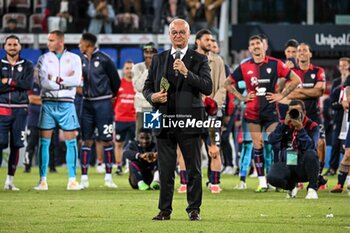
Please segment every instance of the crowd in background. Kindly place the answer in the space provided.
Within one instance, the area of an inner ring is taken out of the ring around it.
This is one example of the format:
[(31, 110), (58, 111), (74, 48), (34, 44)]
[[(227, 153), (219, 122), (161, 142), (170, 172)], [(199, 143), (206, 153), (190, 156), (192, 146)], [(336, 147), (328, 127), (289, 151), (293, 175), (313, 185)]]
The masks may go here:
[[(31, 4), (32, 1), (25, 1), (7, 0), (7, 6), (3, 8), (3, 14), (20, 13), (20, 16), (12, 15), (6, 16), (2, 26), (3, 32), (10, 33), (23, 33), (27, 32), (44, 33), (57, 29), (67, 33), (80, 33), (84, 32), (99, 33), (163, 33), (165, 28), (173, 18), (180, 18), (188, 20), (191, 24), (194, 31), (203, 28), (209, 27), (215, 31), (218, 17), (220, 12), (220, 7), (224, 0), (156, 0), (152, 1), (148, 0), (137, 0), (133, 1), (125, 0), (120, 1), (110, 0), (38, 0)], [(39, 27), (33, 27), (32, 21)]]

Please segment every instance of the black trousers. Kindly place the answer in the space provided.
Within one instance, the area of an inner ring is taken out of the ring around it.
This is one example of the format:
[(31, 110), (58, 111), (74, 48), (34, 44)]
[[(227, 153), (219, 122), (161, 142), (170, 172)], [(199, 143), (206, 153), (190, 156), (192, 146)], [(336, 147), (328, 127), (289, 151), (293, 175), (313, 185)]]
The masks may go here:
[(202, 202), (202, 185), (201, 162), (201, 138), (199, 134), (188, 134), (173, 132), (175, 133), (163, 133), (157, 137), (158, 160), (158, 164), (160, 179), (160, 195), (158, 208), (162, 211), (172, 211), (172, 202), (174, 191), (175, 172), (177, 157), (176, 149), (178, 143), (182, 152), (188, 176), (187, 191), (187, 198), (188, 206), (186, 210), (188, 213), (194, 210), (200, 211), (200, 207)]
[(269, 172), (267, 176), (267, 181), (273, 186), (287, 190), (291, 190), (295, 187), (298, 182), (309, 182), (309, 186), (307, 187), (317, 190), (318, 186), (317, 185), (318, 180), (319, 164), (317, 153), (315, 150), (310, 150), (302, 154), (298, 154), (298, 164), (295, 166), (290, 166), (286, 165), (286, 162), (279, 162), (272, 164)]
[(343, 144), (344, 144), (342, 140), (338, 138), (338, 137), (340, 133), (340, 129), (335, 129), (332, 134), (332, 146), (330, 159), (329, 164), (329, 168), (333, 169), (336, 172), (339, 166), (340, 154), (341, 153)]

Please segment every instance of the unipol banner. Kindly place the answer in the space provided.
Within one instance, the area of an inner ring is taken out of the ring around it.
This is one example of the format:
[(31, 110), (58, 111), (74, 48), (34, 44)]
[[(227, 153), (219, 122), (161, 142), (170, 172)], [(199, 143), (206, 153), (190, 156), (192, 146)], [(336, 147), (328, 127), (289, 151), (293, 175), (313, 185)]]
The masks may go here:
[(238, 50), (247, 49), (248, 45), (248, 40), (251, 35), (260, 34), (265, 34), (269, 39), (269, 45), (271, 50), (276, 51), (284, 51), (284, 45), (289, 39), (293, 38), (299, 41), (308, 43), (314, 51), (343, 51), (345, 50), (350, 51), (350, 25), (275, 25), (261, 25), (232, 25), (231, 49)]

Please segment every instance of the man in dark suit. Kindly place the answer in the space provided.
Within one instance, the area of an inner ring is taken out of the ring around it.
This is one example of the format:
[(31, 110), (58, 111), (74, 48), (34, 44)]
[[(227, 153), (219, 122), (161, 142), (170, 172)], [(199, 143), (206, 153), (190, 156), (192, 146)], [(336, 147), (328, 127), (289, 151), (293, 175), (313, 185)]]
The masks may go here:
[(152, 219), (155, 220), (169, 220), (172, 210), (172, 201), (174, 190), (174, 174), (177, 156), (176, 149), (178, 143), (183, 154), (188, 174), (187, 195), (188, 206), (186, 210), (189, 216), (190, 220), (200, 220), (200, 208), (202, 200), (201, 152), (200, 154), (201, 142), (201, 136), (207, 129), (200, 127), (196, 124), (187, 124), (189, 121), (194, 122), (205, 121), (205, 114), (204, 105), (202, 101), (202, 95), (210, 95), (212, 91), (212, 83), (210, 75), (210, 70), (207, 57), (198, 53), (193, 50), (188, 48), (188, 42), (190, 35), (189, 24), (184, 20), (180, 19), (176, 19), (169, 24), (169, 36), (172, 44), (172, 48), (158, 55), (154, 55), (147, 80), (145, 82), (143, 93), (147, 101), (151, 103), (155, 111), (162, 114), (163, 122), (186, 122), (182, 127), (171, 127), (161, 124), (160, 129), (154, 132), (157, 138), (158, 160), (160, 175), (160, 195), (158, 208), (160, 209), (159, 214)]

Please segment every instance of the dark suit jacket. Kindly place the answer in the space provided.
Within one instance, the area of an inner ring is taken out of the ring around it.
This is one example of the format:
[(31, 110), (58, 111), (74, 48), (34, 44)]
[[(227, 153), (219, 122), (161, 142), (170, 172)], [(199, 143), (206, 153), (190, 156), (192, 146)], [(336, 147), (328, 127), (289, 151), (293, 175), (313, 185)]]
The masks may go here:
[[(206, 95), (210, 95), (212, 91), (212, 81), (210, 75), (210, 68), (209, 68), (207, 56), (201, 54), (189, 48), (182, 60), (189, 71), (186, 79), (180, 72), (179, 74), (176, 89), (176, 114), (186, 115), (190, 115), (198, 120), (204, 120), (206, 119), (204, 107), (202, 100), (202, 94)], [(160, 113), (167, 114), (167, 103), (161, 104), (156, 104), (152, 103), (151, 98), (152, 94), (160, 91), (160, 84), (162, 77), (166, 77), (168, 62), (171, 50), (168, 50), (153, 56), (151, 66), (149, 70), (149, 73), (144, 85), (143, 94), (146, 99), (153, 107), (154, 111), (159, 110)], [(184, 133), (203, 133), (207, 130), (203, 128), (183, 128), (178, 130)], [(154, 132), (157, 136), (162, 131), (160, 130)]]

